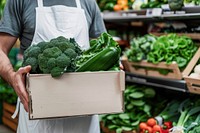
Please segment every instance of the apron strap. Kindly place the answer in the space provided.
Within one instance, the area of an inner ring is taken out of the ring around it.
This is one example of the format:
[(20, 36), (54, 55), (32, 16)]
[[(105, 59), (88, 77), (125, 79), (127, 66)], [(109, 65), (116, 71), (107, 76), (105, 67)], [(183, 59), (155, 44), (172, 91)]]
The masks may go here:
[(81, 9), (81, 7), (80, 0), (76, 0), (77, 8)]
[(14, 113), (11, 117), (13, 118), (11, 119), (15, 119), (18, 114), (19, 110), (20, 102), (20, 100), (18, 96), (16, 108)]
[(37, 0), (38, 4), (38, 7), (43, 7), (43, 0)]

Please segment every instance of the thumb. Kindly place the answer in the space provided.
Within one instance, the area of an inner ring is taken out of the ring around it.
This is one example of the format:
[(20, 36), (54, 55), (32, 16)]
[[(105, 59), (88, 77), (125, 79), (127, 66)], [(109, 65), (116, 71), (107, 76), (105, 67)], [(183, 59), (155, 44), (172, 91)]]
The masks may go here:
[(29, 73), (31, 70), (31, 66), (29, 65), (25, 67), (24, 68), (26, 73)]
[(30, 65), (23, 67), (19, 68), (18, 72), (22, 74), (25, 74), (30, 72), (31, 68), (31, 66)]

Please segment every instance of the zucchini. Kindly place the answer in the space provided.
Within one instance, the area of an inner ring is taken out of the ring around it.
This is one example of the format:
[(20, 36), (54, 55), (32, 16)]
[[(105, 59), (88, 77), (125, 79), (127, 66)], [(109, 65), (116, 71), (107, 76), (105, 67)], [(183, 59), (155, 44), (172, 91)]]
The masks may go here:
[(93, 71), (104, 71), (108, 70), (113, 67), (116, 63), (120, 63), (119, 62), (121, 51), (119, 47), (107, 47), (101, 51), (81, 65), (76, 71), (76, 72)]

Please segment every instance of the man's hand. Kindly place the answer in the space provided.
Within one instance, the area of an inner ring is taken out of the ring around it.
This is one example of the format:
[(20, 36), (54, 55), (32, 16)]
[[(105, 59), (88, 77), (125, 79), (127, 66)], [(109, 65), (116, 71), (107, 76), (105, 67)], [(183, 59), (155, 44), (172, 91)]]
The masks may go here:
[(29, 73), (31, 69), (31, 66), (28, 66), (24, 67), (19, 68), (19, 70), (12, 75), (12, 85), (14, 89), (21, 101), (24, 106), (24, 107), (27, 112), (29, 111), (28, 108), (28, 103), (29, 101), (28, 94), (25, 88), (25, 74)]
[(0, 73), (1, 77), (5, 80), (12, 86), (19, 97), (24, 106), (25, 109), (28, 113), (28, 95), (25, 88), (25, 74), (29, 72), (31, 70), (31, 66), (24, 67), (20, 68), (17, 72), (15, 72), (12, 65), (9, 60), (8, 55), (11, 49), (14, 45), (17, 40), (17, 37), (11, 35), (6, 33), (0, 33)]

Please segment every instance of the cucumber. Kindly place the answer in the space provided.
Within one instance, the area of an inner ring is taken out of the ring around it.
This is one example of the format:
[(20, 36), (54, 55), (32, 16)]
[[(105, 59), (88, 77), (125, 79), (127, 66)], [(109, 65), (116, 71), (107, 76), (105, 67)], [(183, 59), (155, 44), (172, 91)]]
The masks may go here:
[(113, 67), (116, 63), (120, 63), (119, 62), (121, 51), (119, 47), (107, 47), (102, 50), (102, 51), (98, 53), (94, 56), (81, 65), (76, 71), (76, 72), (93, 71), (104, 71), (108, 70)]

